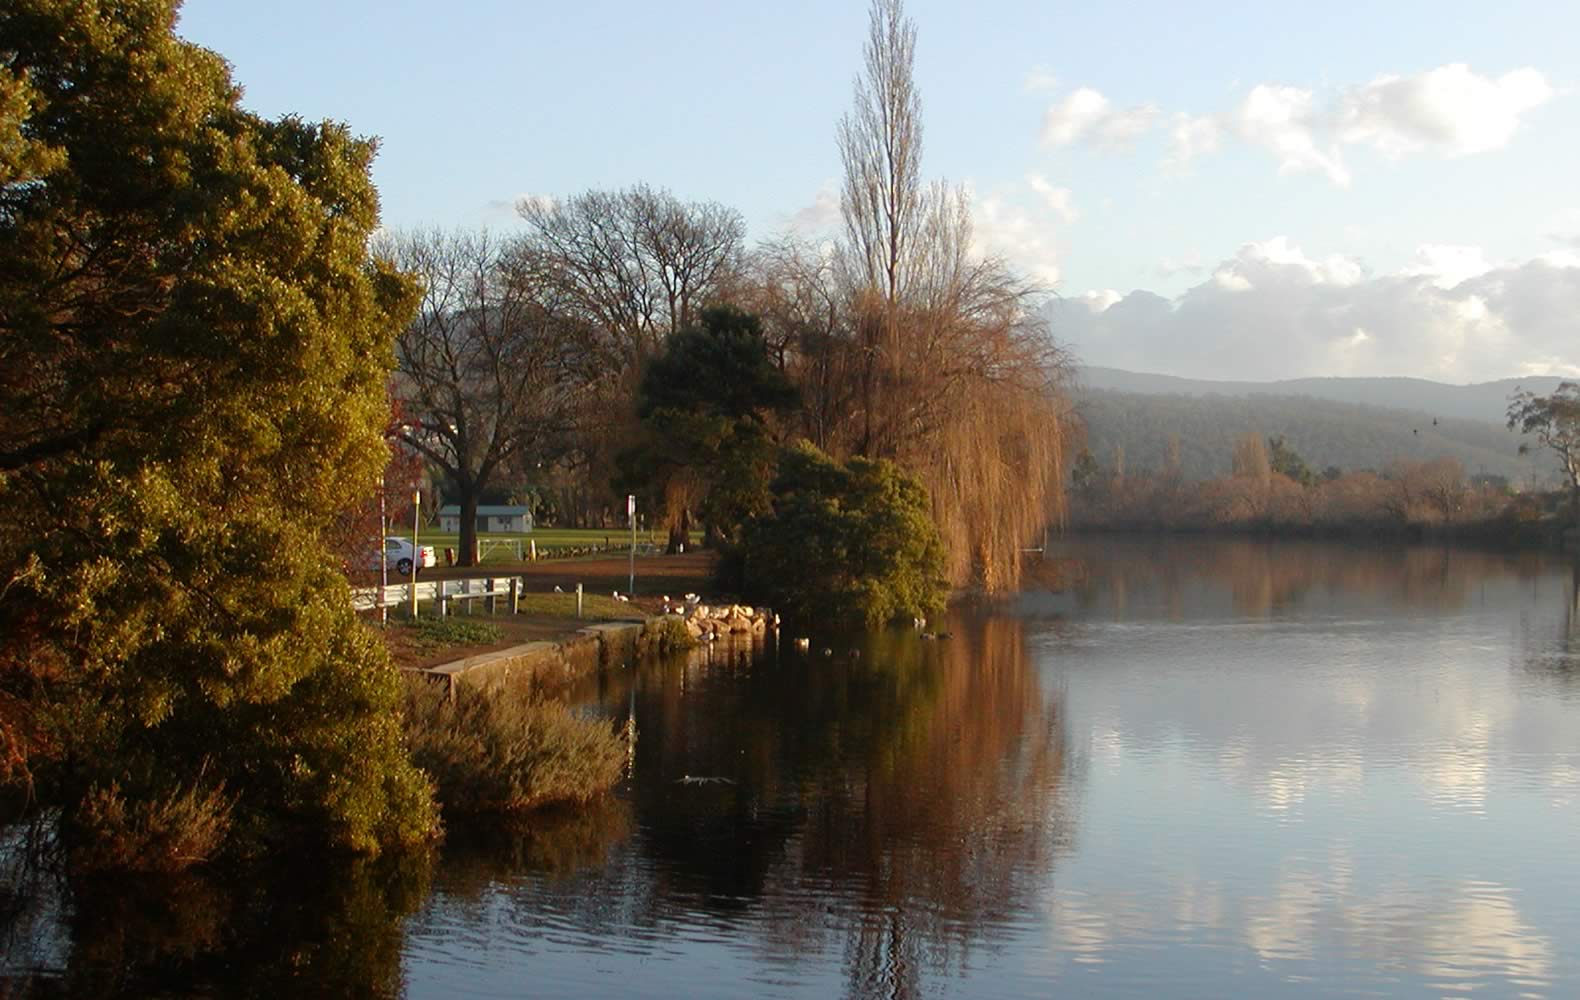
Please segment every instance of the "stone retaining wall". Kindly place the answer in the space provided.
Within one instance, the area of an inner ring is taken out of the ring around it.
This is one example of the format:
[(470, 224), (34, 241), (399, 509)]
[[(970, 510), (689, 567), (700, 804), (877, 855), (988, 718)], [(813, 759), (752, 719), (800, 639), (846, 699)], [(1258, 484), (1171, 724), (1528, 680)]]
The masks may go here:
[(415, 672), (446, 682), (452, 694), (459, 683), (499, 689), (508, 684), (532, 688), (565, 686), (604, 668), (617, 668), (633, 665), (652, 644), (659, 643), (671, 622), (682, 622), (693, 639), (704, 644), (737, 636), (760, 639), (777, 620), (771, 611), (730, 605), (711, 610), (704, 605), (641, 620), (612, 621), (588, 625), (559, 640), (530, 642), (496, 651), (481, 653), (429, 668), (410, 668)]
[(411, 668), (413, 672), (447, 682), (452, 692), (458, 683), (496, 688), (511, 684), (534, 688), (546, 686), (557, 687), (576, 681), (603, 668), (618, 668), (634, 664), (649, 640), (657, 639), (662, 616), (641, 621), (613, 621), (589, 625), (559, 640), (530, 642), (500, 650), (477, 654), (429, 668)]

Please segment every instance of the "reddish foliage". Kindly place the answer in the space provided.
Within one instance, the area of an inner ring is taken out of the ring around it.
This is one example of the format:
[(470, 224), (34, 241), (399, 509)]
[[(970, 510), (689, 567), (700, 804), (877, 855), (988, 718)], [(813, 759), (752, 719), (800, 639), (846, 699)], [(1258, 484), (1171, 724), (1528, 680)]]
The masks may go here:
[[(326, 545), (337, 557), (348, 574), (365, 573), (377, 564), (384, 534), (410, 524), (413, 516), (413, 493), (420, 489), (424, 479), (424, 470), (421, 458), (401, 445), (398, 439), (401, 426), (407, 422), (401, 411), (399, 400), (391, 393), (388, 398), (390, 408), (383, 435), (391, 454), (379, 487), (375, 487), (361, 503), (340, 513), (326, 536)], [(388, 527), (381, 531), (381, 508)]]

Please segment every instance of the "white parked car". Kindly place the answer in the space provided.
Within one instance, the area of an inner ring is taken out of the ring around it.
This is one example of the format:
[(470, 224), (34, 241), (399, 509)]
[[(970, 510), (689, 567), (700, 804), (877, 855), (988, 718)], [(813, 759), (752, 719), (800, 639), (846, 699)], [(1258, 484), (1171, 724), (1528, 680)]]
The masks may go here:
[[(410, 540), (398, 537), (386, 537), (383, 558), (391, 573), (396, 576), (407, 577), (411, 576), (414, 560), (419, 573), (423, 568), (432, 568), (437, 564), (433, 546), (418, 546), (415, 550)], [(375, 571), (380, 568), (376, 557), (372, 567)]]

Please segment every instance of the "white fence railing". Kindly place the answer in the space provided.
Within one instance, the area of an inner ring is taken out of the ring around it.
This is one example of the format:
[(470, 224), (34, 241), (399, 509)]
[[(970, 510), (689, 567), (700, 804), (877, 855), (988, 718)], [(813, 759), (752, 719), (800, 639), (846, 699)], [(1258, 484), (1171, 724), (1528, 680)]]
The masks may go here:
[(492, 612), (500, 605), (513, 612), (520, 589), (520, 582), (518, 577), (492, 577), (393, 583), (381, 588), (377, 586), (352, 588), (353, 607), (358, 611), (368, 611), (383, 607), (410, 607), (414, 588), (417, 601), (437, 604), (438, 614), (445, 615), (454, 605), (467, 605), (479, 601), (486, 603)]

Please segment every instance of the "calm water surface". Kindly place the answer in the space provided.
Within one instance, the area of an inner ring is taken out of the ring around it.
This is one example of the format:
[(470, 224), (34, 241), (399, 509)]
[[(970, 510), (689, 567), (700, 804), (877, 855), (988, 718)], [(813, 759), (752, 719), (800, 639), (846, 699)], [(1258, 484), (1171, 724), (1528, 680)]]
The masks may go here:
[(608, 676), (578, 694), (591, 711), (639, 723), (633, 779), (616, 802), (532, 833), (456, 830), (437, 863), (282, 876), (239, 893), (194, 886), (156, 899), (121, 891), (74, 903), (45, 896), (22, 916), (0, 994), (147, 993), (278, 996), (280, 991), (443, 996), (1399, 996), (1580, 997), (1580, 631), (1573, 564), (1536, 555), (1235, 542), (1103, 541), (1066, 546), (1084, 568), (1064, 591), (1027, 593), (1006, 609), (951, 617), (951, 639), (927, 642), (911, 631), (815, 641), (813, 653), (724, 651)]

